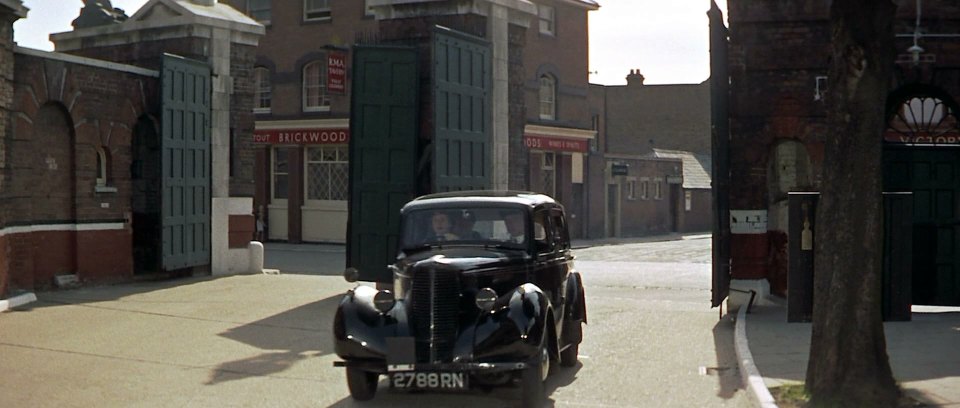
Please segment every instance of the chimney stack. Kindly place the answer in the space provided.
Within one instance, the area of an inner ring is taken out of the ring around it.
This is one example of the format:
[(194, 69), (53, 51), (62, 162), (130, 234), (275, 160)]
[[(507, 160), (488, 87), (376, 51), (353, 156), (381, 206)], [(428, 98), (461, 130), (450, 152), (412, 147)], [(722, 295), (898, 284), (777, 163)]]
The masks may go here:
[(643, 85), (644, 80), (644, 76), (641, 74), (639, 69), (630, 69), (630, 74), (626, 77), (628, 86), (637, 85)]

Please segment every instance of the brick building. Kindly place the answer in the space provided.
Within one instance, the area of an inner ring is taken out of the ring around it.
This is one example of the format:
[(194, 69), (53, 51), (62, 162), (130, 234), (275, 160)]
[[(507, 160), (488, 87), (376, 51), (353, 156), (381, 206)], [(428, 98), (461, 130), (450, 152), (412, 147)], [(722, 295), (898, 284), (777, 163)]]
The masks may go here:
[[(247, 244), (252, 237), (252, 228), (244, 229), (241, 224), (252, 224), (252, 200), (235, 197), (247, 191), (252, 195), (252, 177), (228, 177), (229, 157), (242, 162), (244, 148), (222, 140), (222, 152), (214, 147), (212, 163), (201, 159), (198, 171), (213, 171), (213, 195), (195, 197), (198, 201), (180, 204), (202, 208), (208, 218), (190, 239), (195, 239), (205, 256), (187, 269), (160, 263), (161, 241), (169, 239), (160, 207), (177, 203), (160, 192), (162, 164), (160, 134), (171, 125), (164, 125), (166, 104), (161, 97), (161, 61), (163, 52), (176, 52), (206, 61), (216, 52), (221, 60), (211, 64), (214, 70), (225, 66), (237, 76), (223, 75), (220, 79), (244, 89), (244, 73), (249, 72), (260, 26), (252, 21), (247, 26), (226, 24), (230, 11), (186, 0), (152, 0), (129, 20), (114, 18), (53, 37), (59, 52), (46, 52), (17, 47), (13, 42), (13, 22), (28, 12), (19, 1), (3, 0), (0, 4), (0, 70), (0, 284), (0, 295), (47, 288), (58, 281), (103, 282), (130, 280), (136, 275), (173, 272), (177, 269), (217, 273), (248, 271), (251, 257)], [(202, 91), (212, 91), (213, 115), (225, 120), (199, 118), (185, 134), (194, 136), (223, 125), (241, 134), (244, 118), (252, 131), (249, 104), (216, 96), (228, 89), (198, 85), (178, 88), (182, 92), (204, 96)], [(210, 41), (213, 31), (232, 39), (249, 42), (230, 51), (223, 42)], [(224, 258), (240, 258), (248, 263), (233, 265)], [(248, 47), (249, 59), (244, 59), (243, 46)], [(211, 18), (209, 11), (221, 12)], [(228, 207), (218, 212), (218, 204)]]
[[(828, 76), (830, 44), (829, 4), (800, 1), (733, 1), (728, 1), (729, 37), (724, 46), (715, 41), (713, 50), (714, 66), (729, 71), (728, 121), (714, 123), (721, 129), (729, 125), (729, 156), (713, 158), (729, 163), (723, 185), (730, 186), (722, 199), (728, 202), (729, 214), (717, 214), (729, 218), (729, 227), (717, 232), (727, 238), (715, 250), (728, 246), (728, 254), (718, 253), (722, 264), (728, 256), (733, 286), (786, 295), (789, 259), (788, 231), (792, 220), (788, 216), (788, 192), (817, 191), (821, 183), (825, 139), (832, 136), (827, 134), (825, 92), (831, 80)], [(960, 89), (960, 5), (953, 1), (931, 0), (920, 2), (901, 0), (897, 11), (894, 71), (886, 108), (889, 126), (884, 135), (884, 190), (912, 192), (912, 304), (960, 304), (960, 233), (957, 221), (960, 214), (960, 143), (957, 115)], [(718, 13), (712, 14), (712, 24), (722, 24)]]
[(588, 237), (637, 236), (679, 232), (705, 232), (711, 229), (712, 214), (710, 146), (710, 103), (708, 83), (690, 84), (646, 85), (639, 70), (631, 70), (625, 86), (590, 85), (590, 103), (599, 131), (597, 150), (590, 155), (591, 178), (587, 181), (591, 189)]
[[(490, 43), (492, 54), (492, 187), (543, 191), (555, 196), (576, 214), (580, 214), (586, 200), (583, 190), (583, 158), (594, 135), (587, 104), (587, 12), (599, 7), (591, 0), (496, 1), (478, 0), (457, 3), (407, 1), (397, 5), (385, 0), (345, 0), (309, 1), (289, 7), (265, 0), (223, 0), (266, 25), (266, 34), (256, 55), (254, 111), (256, 118), (256, 185), (255, 204), (266, 221), (268, 239), (295, 242), (344, 242), (346, 237), (351, 93), (354, 47), (358, 44), (421, 44), (424, 65), (430, 66), (430, 50), (423, 42), (434, 25), (441, 25)], [(426, 119), (434, 108), (429, 98), (423, 98), (422, 113)], [(422, 138), (429, 139), (429, 120), (424, 119)], [(575, 220), (570, 229), (578, 236), (581, 229)]]

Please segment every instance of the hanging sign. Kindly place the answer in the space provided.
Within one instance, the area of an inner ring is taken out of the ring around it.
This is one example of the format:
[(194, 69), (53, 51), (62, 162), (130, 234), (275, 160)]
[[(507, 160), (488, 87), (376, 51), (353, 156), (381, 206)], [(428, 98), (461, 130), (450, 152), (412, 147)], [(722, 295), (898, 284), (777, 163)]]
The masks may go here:
[(346, 70), (346, 58), (344, 54), (331, 52), (332, 53), (328, 53), (328, 64), (327, 71), (328, 75), (327, 82), (327, 88), (330, 93), (341, 94), (345, 94)]

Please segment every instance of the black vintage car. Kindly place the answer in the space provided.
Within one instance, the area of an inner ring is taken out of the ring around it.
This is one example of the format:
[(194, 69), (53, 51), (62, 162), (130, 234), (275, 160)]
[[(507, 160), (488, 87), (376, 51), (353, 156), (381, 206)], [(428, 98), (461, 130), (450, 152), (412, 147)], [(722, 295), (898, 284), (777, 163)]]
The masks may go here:
[[(522, 192), (475, 191), (427, 195), (410, 202), (401, 209), (401, 231), (396, 262), (390, 266), (394, 273), (393, 291), (360, 286), (348, 292), (339, 305), (334, 322), (335, 351), (343, 360), (335, 364), (346, 368), (347, 385), (354, 400), (366, 400), (374, 398), (380, 375), (387, 375), (392, 389), (453, 391), (520, 384), (524, 407), (537, 405), (544, 397), (544, 382), (553, 363), (568, 367), (576, 364), (583, 323), (587, 321), (584, 292), (580, 274), (575, 272), (563, 207), (548, 196)], [(355, 279), (356, 271), (346, 270), (347, 280)]]

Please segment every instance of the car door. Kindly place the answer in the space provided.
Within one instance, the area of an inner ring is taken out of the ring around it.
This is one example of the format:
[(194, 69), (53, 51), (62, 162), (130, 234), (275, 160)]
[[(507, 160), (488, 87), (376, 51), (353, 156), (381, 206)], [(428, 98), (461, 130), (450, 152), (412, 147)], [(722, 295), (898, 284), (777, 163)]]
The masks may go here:
[(558, 230), (554, 212), (550, 207), (543, 207), (535, 210), (533, 214), (534, 241), (537, 263), (537, 273), (536, 284), (548, 294), (552, 304), (557, 308), (561, 305), (566, 277), (569, 272), (565, 256), (562, 233)]

